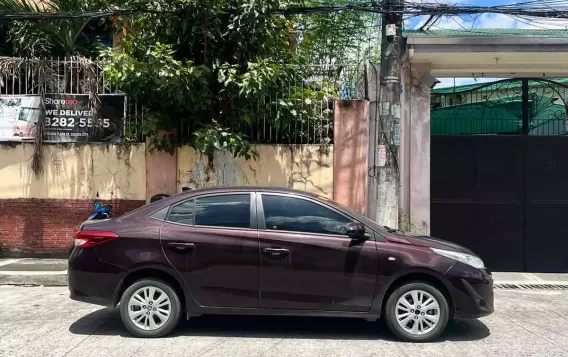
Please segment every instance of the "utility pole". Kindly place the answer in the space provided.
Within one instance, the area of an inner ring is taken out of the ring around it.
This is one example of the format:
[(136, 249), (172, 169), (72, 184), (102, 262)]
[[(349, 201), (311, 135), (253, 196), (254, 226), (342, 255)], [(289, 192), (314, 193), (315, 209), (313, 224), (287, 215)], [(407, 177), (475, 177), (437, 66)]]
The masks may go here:
[(401, 71), (403, 10), (404, 0), (383, 0), (387, 12), (382, 15), (382, 31), (380, 73), (380, 99), (378, 105), (378, 119), (375, 152), (371, 154), (376, 156), (376, 166), (373, 171), (375, 175), (374, 183), (376, 187), (369, 188), (376, 191), (376, 196), (374, 213), (376, 221), (393, 228), (408, 229), (404, 223), (409, 219), (399, 215), (399, 202), (400, 180), (399, 162), (401, 99)]

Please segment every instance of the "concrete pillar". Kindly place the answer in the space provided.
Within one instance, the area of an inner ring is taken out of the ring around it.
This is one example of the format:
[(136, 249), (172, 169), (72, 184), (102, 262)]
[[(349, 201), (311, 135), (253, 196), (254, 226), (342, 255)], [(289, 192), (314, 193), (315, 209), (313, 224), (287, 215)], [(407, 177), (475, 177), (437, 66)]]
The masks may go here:
[(336, 101), (334, 111), (334, 159), (333, 174), (334, 200), (354, 210), (364, 214), (366, 209), (368, 166), (368, 108), (368, 101), (360, 100), (350, 100), (348, 101)]
[(177, 193), (177, 151), (174, 151), (173, 155), (163, 151), (154, 150), (151, 154), (148, 149), (149, 145), (149, 139), (146, 139), (146, 202), (148, 203), (153, 195), (163, 193), (171, 195)]
[(420, 82), (422, 76), (430, 71), (429, 64), (406, 63), (403, 67), (402, 80), (403, 88), (401, 108), (401, 142), (399, 158), (400, 164), (400, 199), (399, 203), (401, 228), (418, 233), (429, 234), (430, 228), (430, 88), (423, 86)]
[(365, 68), (367, 76), (368, 90), (367, 95), (369, 102), (369, 114), (368, 125), (369, 129), (368, 158), (368, 179), (367, 205), (366, 216), (374, 220), (377, 215), (377, 190), (375, 189), (377, 185), (376, 167), (377, 163), (377, 139), (379, 127), (378, 123), (379, 117), (379, 107), (380, 85), (379, 74), (380, 76), (380, 64), (368, 63)]

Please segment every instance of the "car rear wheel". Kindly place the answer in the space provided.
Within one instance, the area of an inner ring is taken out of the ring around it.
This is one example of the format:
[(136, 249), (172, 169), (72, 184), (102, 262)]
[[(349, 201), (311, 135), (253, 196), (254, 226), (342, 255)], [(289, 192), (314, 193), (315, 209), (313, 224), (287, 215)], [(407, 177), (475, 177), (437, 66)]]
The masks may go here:
[(165, 335), (172, 331), (179, 321), (181, 314), (181, 309), (179, 297), (175, 291), (169, 284), (157, 279), (144, 279), (136, 282), (127, 288), (122, 295), (120, 302), (120, 312), (122, 320), (126, 328), (134, 335), (138, 337), (160, 337)]
[(388, 298), (385, 308), (385, 312), (386, 322), (390, 330), (398, 337), (403, 340), (414, 342), (422, 342), (431, 341), (437, 338), (444, 330), (447, 324), (449, 315), (449, 307), (446, 299), (442, 293), (435, 287), (429, 284), (420, 282), (414, 282), (405, 284), (397, 288)]

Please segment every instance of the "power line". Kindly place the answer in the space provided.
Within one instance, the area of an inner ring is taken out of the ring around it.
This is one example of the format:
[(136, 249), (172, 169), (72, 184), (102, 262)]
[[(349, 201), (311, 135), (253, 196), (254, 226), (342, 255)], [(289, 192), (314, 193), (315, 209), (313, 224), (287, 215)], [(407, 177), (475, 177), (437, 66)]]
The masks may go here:
[[(363, 2), (355, 4), (302, 7), (293, 7), (283, 8), (273, 11), (274, 14), (287, 15), (301, 15), (324, 14), (346, 11), (358, 11), (378, 14), (405, 15), (410, 17), (423, 16), (433, 16), (438, 19), (443, 16), (479, 15), (485, 13), (537, 19), (545, 18), (549, 20), (560, 19), (568, 19), (568, 1), (562, 0), (538, 0), (505, 5), (481, 6), (462, 4), (449, 5), (436, 2), (417, 2), (409, 1), (386, 8), (384, 2)], [(33, 21), (67, 19), (98, 18), (104, 17), (149, 14), (176, 14), (175, 10), (167, 11), (144, 8), (142, 9), (133, 9), (77, 12), (20, 12), (14, 13), (0, 12), (0, 19), (7, 20), (22, 20)]]
[(9, 20), (48, 20), (71, 19), (100, 18), (104, 17), (134, 15), (146, 13), (172, 13), (174, 12), (169, 12), (150, 10), (121, 10), (99, 11), (73, 12), (36, 12), (12, 13), (0, 12), (0, 19)]
[[(275, 13), (287, 15), (329, 13), (344, 11), (362, 11), (383, 14), (403, 14), (422, 15), (429, 16), (434, 15), (451, 16), (486, 13), (535, 17), (557, 18), (568, 19), (568, 3), (565, 1), (554, 1), (546, 2), (547, 6), (543, 6), (542, 1), (537, 1), (524, 3), (492, 6), (461, 5), (451, 5), (441, 4), (437, 2), (407, 2), (401, 5), (387, 9), (382, 3), (373, 3), (353, 5), (318, 6), (312, 7), (292, 7), (276, 10)], [(551, 5), (562, 5), (556, 8)]]

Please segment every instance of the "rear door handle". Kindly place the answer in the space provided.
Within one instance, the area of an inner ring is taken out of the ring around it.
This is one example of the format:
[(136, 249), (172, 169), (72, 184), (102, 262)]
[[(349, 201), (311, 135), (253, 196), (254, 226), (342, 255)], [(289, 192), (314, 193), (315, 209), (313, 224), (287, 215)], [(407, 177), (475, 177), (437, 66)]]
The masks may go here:
[(276, 257), (289, 255), (290, 251), (288, 249), (280, 248), (263, 248), (262, 250), (265, 254)]
[(181, 252), (192, 250), (195, 246), (195, 244), (193, 243), (179, 242), (170, 242), (169, 244), (168, 242), (168, 247), (172, 250), (176, 251)]

